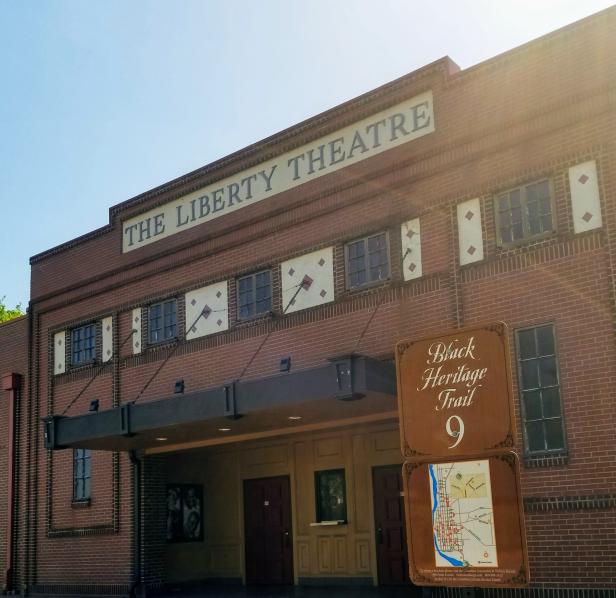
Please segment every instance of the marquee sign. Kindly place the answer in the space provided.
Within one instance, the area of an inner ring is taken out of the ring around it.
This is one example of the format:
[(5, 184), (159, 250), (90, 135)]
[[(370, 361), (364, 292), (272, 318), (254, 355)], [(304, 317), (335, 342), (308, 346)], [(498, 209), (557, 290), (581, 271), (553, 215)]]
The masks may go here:
[(213, 183), (197, 191), (133, 217), (122, 223), (123, 239), (123, 252), (131, 251), (172, 235), (222, 216), (275, 195), (433, 132), (435, 128), (432, 91), (428, 91), (312, 142), (256, 166)]
[(512, 448), (514, 444), (514, 433), (508, 353), (508, 337), (505, 323), (498, 323), (414, 341), (398, 342), (396, 353), (401, 440), (401, 444), (405, 458), (455, 457), (490, 450)]

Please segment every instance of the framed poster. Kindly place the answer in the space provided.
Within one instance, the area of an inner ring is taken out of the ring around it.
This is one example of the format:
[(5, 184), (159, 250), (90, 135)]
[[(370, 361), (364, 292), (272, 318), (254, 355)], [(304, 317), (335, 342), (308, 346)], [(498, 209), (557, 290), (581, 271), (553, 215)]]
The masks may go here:
[(203, 511), (203, 495), (202, 486), (197, 484), (168, 484), (166, 496), (167, 506), (167, 527), (166, 536), (167, 542), (182, 542), (203, 541), (203, 525), (202, 521)]

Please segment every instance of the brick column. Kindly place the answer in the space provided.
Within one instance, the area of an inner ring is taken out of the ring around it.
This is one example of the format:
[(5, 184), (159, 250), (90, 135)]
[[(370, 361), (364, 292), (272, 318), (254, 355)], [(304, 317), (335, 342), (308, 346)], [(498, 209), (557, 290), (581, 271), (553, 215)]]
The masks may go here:
[(6, 521), (6, 536), (5, 566), (3, 578), (3, 591), (13, 591), (14, 537), (14, 502), (17, 471), (15, 465), (16, 427), (16, 411), (22, 384), (22, 377), (14, 372), (2, 376), (2, 390), (8, 393), (7, 427), (8, 431), (7, 442), (7, 467), (6, 486), (7, 498)]

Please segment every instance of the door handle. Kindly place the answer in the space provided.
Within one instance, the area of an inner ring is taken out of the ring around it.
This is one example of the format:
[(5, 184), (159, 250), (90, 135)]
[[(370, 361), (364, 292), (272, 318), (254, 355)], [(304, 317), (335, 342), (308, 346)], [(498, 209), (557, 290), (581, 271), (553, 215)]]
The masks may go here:
[(284, 535), (285, 544), (288, 548), (291, 544), (291, 534), (289, 530), (285, 530), (283, 535)]
[(382, 527), (378, 527), (377, 530), (377, 542), (380, 544), (384, 543), (383, 542), (383, 531)]

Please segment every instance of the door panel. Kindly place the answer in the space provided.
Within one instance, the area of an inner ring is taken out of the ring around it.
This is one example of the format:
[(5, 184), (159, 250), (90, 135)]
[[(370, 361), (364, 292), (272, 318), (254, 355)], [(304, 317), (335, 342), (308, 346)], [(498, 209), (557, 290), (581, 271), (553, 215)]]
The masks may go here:
[(247, 480), (244, 483), (244, 505), (246, 572), (246, 583), (251, 584), (293, 584), (293, 572), (290, 485), (288, 476)]
[(403, 499), (400, 494), (403, 489), (402, 483), (401, 466), (393, 466), (373, 468), (373, 483), (378, 571), (380, 585), (404, 585), (409, 584), (404, 508)]

